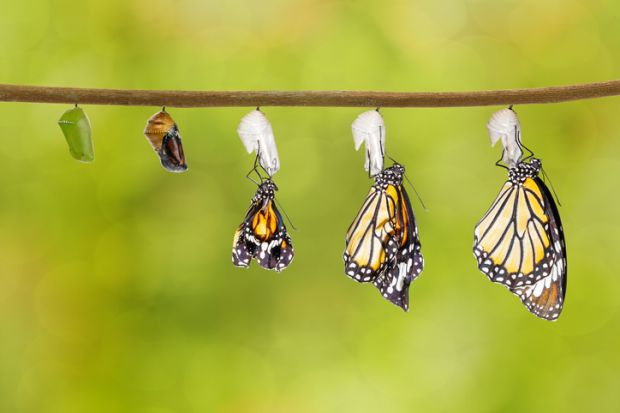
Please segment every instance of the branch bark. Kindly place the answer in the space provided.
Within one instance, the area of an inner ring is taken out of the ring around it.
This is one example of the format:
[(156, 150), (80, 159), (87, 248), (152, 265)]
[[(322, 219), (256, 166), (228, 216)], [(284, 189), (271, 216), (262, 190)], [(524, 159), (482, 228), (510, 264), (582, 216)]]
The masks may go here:
[(392, 92), (370, 91), (187, 91), (165, 90), (133, 90), (43, 87), (0, 84), (0, 101), (11, 102), (115, 105), (138, 106), (199, 107), (309, 106), (356, 107), (463, 107), (520, 104), (534, 104), (555, 103), (620, 95), (620, 79), (611, 81), (574, 85), (538, 88), (460, 92)]

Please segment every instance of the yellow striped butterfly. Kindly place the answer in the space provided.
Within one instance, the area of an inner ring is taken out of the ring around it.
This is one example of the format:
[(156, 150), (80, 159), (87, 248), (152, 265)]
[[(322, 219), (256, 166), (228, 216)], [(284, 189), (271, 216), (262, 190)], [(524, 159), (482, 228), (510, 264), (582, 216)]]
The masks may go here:
[(375, 176), (375, 180), (361, 208), (346, 234), (346, 245), (344, 255), (345, 273), (351, 278), (361, 283), (371, 282), (377, 287), (384, 298), (407, 311), (409, 304), (408, 289), (410, 284), (421, 272), (424, 265), (415, 217), (406, 191), (402, 183), (405, 171), (402, 165), (396, 163)]
[(492, 206), (475, 227), (474, 244), (473, 250), (480, 270), (494, 282), (502, 284), (519, 297), (530, 312), (543, 319), (554, 320), (558, 318), (562, 310), (566, 291), (567, 271), (566, 250), (563, 230), (559, 214), (552, 195), (546, 185), (538, 175), (542, 168), (542, 161), (531, 156), (508, 169), (508, 178)]

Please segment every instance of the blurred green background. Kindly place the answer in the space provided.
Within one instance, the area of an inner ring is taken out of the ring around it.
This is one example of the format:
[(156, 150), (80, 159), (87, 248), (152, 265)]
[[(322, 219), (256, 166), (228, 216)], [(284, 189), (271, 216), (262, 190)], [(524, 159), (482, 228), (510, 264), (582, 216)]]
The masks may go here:
[[(371, 184), (363, 168), (363, 153), (354, 152), (350, 124), (362, 108), (264, 108), (276, 132), (283, 169), (276, 176), (280, 200), (300, 230), (291, 232), (297, 257), (281, 275), (253, 267), (245, 272), (231, 265), (231, 239), (256, 188), (243, 177), (254, 159), (246, 154), (234, 130), (248, 108), (168, 109), (180, 126), (190, 170), (181, 176), (165, 172), (141, 132), (147, 119), (160, 108), (84, 106), (92, 121), (96, 161), (86, 165), (72, 160), (56, 121), (70, 105), (0, 103), (2, 130), (0, 189), (0, 412), (22, 412), (388, 412), (603, 411), (618, 411), (620, 404), (620, 298), (619, 125), (620, 97), (553, 105), (517, 106), (525, 142), (542, 158), (560, 196), (569, 256), (569, 285), (564, 313), (556, 324), (534, 318), (505, 288), (491, 283), (477, 269), (472, 253), (473, 226), (492, 202), (506, 175), (493, 165), (500, 150), (490, 148), (485, 123), (496, 108), (384, 109), (388, 151), (404, 165), (430, 210), (425, 213), (415, 199), (427, 269), (411, 287), (412, 310), (407, 314), (382, 299), (373, 287), (355, 283), (343, 274), (344, 234)], [(103, 2), (25, 0), (5, 3), (0, 14), (0, 83), (123, 88), (213, 90), (242, 89), (350, 89), (404, 91), (463, 90), (547, 86), (618, 78), (620, 67), (620, 5), (614, 0), (539, 0), (388, 1), (266, 0), (250, 2), (113, 0)]]

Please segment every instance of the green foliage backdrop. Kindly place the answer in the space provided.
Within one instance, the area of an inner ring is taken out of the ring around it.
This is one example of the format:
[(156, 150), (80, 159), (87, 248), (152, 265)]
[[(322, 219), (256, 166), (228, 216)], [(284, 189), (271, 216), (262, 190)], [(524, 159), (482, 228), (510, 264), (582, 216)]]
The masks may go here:
[[(255, 187), (243, 177), (252, 162), (234, 133), (245, 108), (168, 109), (180, 126), (190, 170), (181, 176), (165, 172), (142, 134), (144, 123), (159, 108), (85, 106), (93, 126), (96, 161), (88, 166), (72, 160), (56, 121), (70, 105), (0, 103), (2, 127), (0, 201), (0, 412), (355, 412), (534, 411), (617, 411), (620, 404), (620, 304), (619, 249), (620, 98), (518, 108), (525, 142), (543, 159), (562, 201), (569, 260), (569, 283), (564, 313), (556, 324), (534, 318), (503, 287), (489, 283), (477, 269), (471, 250), (474, 225), (490, 204), (506, 175), (493, 165), (500, 152), (490, 148), (484, 123), (496, 108), (385, 109), (388, 151), (404, 164), (431, 211), (425, 212), (415, 203), (427, 267), (412, 287), (412, 307), (408, 315), (383, 300), (372, 287), (356, 284), (343, 274), (344, 233), (371, 184), (363, 169), (363, 154), (354, 152), (349, 124), (361, 110), (342, 108), (264, 108), (275, 129), (282, 163), (279, 198), (299, 229), (292, 234), (297, 257), (282, 274), (233, 268), (230, 259), (233, 231), (242, 219)], [(111, 0), (105, 2), (25, 0), (4, 4), (0, 16), (0, 82), (64, 86), (177, 89), (363, 89), (407, 91), (462, 90), (542, 86), (617, 78), (620, 67), (620, 6), (613, 0), (573, 0), (345, 1), (313, 0), (211, 1)]]

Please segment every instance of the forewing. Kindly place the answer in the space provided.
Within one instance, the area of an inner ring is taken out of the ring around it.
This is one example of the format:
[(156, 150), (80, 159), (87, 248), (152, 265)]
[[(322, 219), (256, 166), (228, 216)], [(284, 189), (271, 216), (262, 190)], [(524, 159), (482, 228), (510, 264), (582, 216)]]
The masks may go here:
[(235, 266), (247, 268), (249, 265), (252, 255), (247, 245), (245, 238), (243, 235), (245, 229), (243, 225), (236, 230), (233, 241), (232, 261)]
[(532, 178), (528, 178), (522, 185), (515, 185), (509, 181), (505, 184), (492, 206), (475, 228), (474, 253), (477, 260), (479, 269), (493, 281), (503, 284), (510, 288), (534, 284), (548, 274), (555, 259), (555, 253), (549, 234), (549, 218), (545, 211), (548, 206), (538, 185)]
[(344, 254), (345, 274), (359, 282), (368, 282), (374, 280), (385, 268), (386, 262), (391, 261), (398, 249), (398, 241), (392, 239), (395, 232), (394, 217), (396, 210), (396, 201), (389, 193), (373, 186), (366, 198), (362, 207), (347, 232), (346, 239), (346, 245)]
[(251, 223), (256, 214), (260, 210), (260, 206), (254, 201), (248, 210), (248, 211), (244, 220), (240, 225), (235, 232), (233, 240), (232, 261), (235, 266), (246, 268), (249, 267), (250, 262), (256, 251), (259, 244), (257, 239), (253, 236), (251, 228)]
[(168, 170), (174, 172), (182, 172), (187, 170), (187, 166), (180, 135), (175, 124), (164, 136), (162, 142), (162, 146), (158, 153), (160, 157), (162, 165)]

